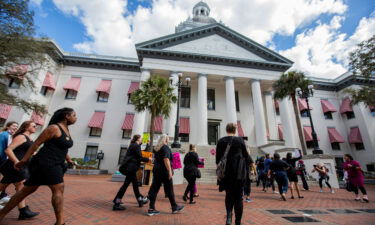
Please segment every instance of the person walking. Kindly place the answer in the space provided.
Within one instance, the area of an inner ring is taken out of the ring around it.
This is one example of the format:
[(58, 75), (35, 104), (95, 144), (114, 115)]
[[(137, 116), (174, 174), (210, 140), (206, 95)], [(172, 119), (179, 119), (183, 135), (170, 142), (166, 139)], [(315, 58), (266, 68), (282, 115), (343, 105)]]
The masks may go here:
[(331, 193), (334, 193), (334, 191), (331, 186), (329, 182), (329, 179), (328, 170), (324, 165), (323, 163), (319, 163), (316, 165), (312, 165), (314, 166), (314, 170), (313, 168), (312, 172), (316, 172), (315, 171), (319, 173), (319, 180), (320, 192), (323, 192), (323, 185), (322, 183), (324, 179), (325, 183), (330, 190)]
[(247, 163), (248, 165), (247, 169), (250, 170), (246, 173), (248, 173), (248, 177), (247, 175), (244, 188), (244, 195), (246, 196), (245, 198), (245, 202), (249, 203), (253, 201), (252, 200), (250, 197), (251, 191), (251, 183), (256, 179), (257, 175), (256, 168), (252, 159), (250, 155), (249, 154), (249, 158)]
[(355, 199), (356, 201), (360, 201), (360, 199), (358, 189), (361, 190), (362, 194), (362, 199), (363, 201), (368, 203), (369, 201), (366, 190), (364, 186), (364, 178), (360, 163), (358, 161), (354, 160), (352, 156), (350, 154), (346, 154), (345, 153), (344, 158), (345, 161), (343, 166), (345, 171), (347, 171), (348, 177), (348, 181), (351, 187), (351, 188), (355, 194), (356, 198)]
[(163, 134), (159, 139), (157, 144), (154, 149), (155, 153), (155, 159), (153, 171), (153, 180), (150, 188), (148, 193), (148, 197), (150, 201), (149, 208), (147, 214), (151, 216), (160, 214), (160, 212), (156, 210), (155, 205), (157, 195), (162, 184), (163, 184), (165, 192), (169, 199), (172, 209), (172, 214), (178, 213), (183, 210), (184, 206), (180, 206), (176, 204), (173, 188), (173, 182), (172, 178), (173, 176), (173, 172), (171, 164), (172, 160), (172, 154), (171, 150), (168, 145), (169, 139), (167, 135)]
[[(15, 188), (17, 192), (21, 190), (23, 186), (23, 182), (27, 177), (28, 172), (26, 168), (17, 171), (14, 167), (15, 164), (19, 162), (19, 160), (23, 158), (28, 149), (33, 143), (32, 138), (31, 140), (30, 135), (36, 132), (36, 124), (31, 121), (26, 121), (21, 124), (19, 129), (13, 134), (12, 139), (12, 143), (6, 148), (5, 152), (8, 158), (5, 162), (0, 169), (0, 172), (5, 176), (1, 179), (0, 186), (0, 191), (4, 191), (6, 187), (10, 184), (14, 184)], [(18, 219), (21, 220), (28, 219), (36, 216), (40, 213), (32, 212), (26, 204), (24, 199), (18, 205), (19, 211), (19, 215)]]
[(288, 188), (288, 179), (287, 172), (286, 172), (290, 167), (290, 165), (285, 162), (286, 161), (280, 160), (280, 156), (278, 153), (274, 153), (274, 158), (270, 165), (270, 167), (268, 172), (268, 176), (269, 178), (272, 174), (274, 176), (277, 183), (280, 195), (283, 200), (286, 201), (286, 195)]
[(232, 224), (232, 212), (234, 207), (235, 217), (235, 224), (241, 224), (241, 222), (243, 211), (243, 203), (242, 199), (243, 195), (243, 189), (245, 182), (246, 177), (242, 178), (242, 173), (246, 174), (247, 170), (244, 166), (244, 171), (239, 171), (239, 165), (242, 160), (245, 160), (245, 162), (249, 162), (249, 155), (247, 151), (245, 143), (242, 137), (235, 137), (237, 125), (233, 123), (228, 123), (226, 127), (227, 136), (224, 137), (219, 140), (216, 147), (216, 164), (219, 164), (227, 149), (228, 144), (229, 148), (226, 156), (226, 160), (225, 175), (223, 179), (219, 181), (219, 191), (226, 191), (225, 199), (225, 203), (227, 215), (226, 220), (226, 224)]
[(264, 173), (264, 156), (262, 156), (257, 160), (256, 164), (257, 174), (258, 176), (256, 185), (257, 187), (260, 185), (260, 181), (262, 184), (264, 193), (266, 190), (266, 177)]
[(114, 204), (112, 210), (125, 210), (126, 208), (121, 205), (121, 200), (126, 192), (127, 189), (130, 183), (132, 183), (134, 194), (138, 203), (139, 207), (141, 207), (148, 202), (147, 197), (143, 197), (140, 193), (136, 174), (139, 168), (140, 168), (141, 162), (150, 162), (153, 160), (150, 158), (146, 158), (142, 157), (141, 152), (141, 148), (142, 140), (141, 135), (137, 135), (139, 134), (133, 136), (130, 144), (123, 161), (123, 165), (125, 165), (126, 171), (126, 177), (124, 182), (117, 193), (113, 201)]
[[(0, 167), (4, 164), (7, 159), (7, 156), (5, 152), (6, 148), (11, 144), (12, 140), (12, 136), (16, 131), (18, 128), (18, 123), (14, 121), (11, 121), (5, 124), (7, 125), (1, 130), (0, 135)], [(4, 208), (1, 204), (7, 203), (10, 199), (10, 198), (5, 191), (6, 187), (2, 189), (4, 190), (0, 193), (0, 209)], [(0, 175), (0, 179), (2, 179), (3, 175), (1, 173)]]
[(199, 161), (199, 157), (197, 153), (196, 154), (196, 149), (195, 145), (191, 144), (190, 144), (189, 148), (189, 152), (185, 155), (183, 163), (184, 163), (184, 167), (183, 172), (185, 178), (188, 182), (188, 184), (186, 188), (183, 197), (183, 199), (186, 203), (188, 199), (188, 193), (190, 193), (189, 200), (189, 204), (195, 204), (194, 197), (195, 195), (194, 188), (196, 184), (196, 179), (201, 177), (201, 174), (198, 168), (198, 165), (204, 164), (203, 163)]
[(299, 157), (292, 157), (292, 153), (288, 152), (285, 159), (286, 163), (290, 165), (289, 170), (288, 168), (287, 174), (290, 185), (291, 199), (293, 199), (295, 198), (293, 193), (294, 187), (297, 193), (299, 199), (300, 198), (304, 198), (300, 193), (300, 191), (298, 183), (298, 179), (296, 171), (296, 162), (302, 158), (301, 150), (297, 150), (299, 151)]
[(309, 189), (308, 182), (307, 184), (306, 177), (306, 168), (303, 160), (302, 159), (298, 161), (296, 169), (296, 173), (299, 177), (300, 175), (301, 181), (302, 181), (304, 190), (308, 191)]
[(29, 148), (24, 156), (19, 162), (15, 164), (15, 168), (20, 170), (25, 166), (32, 155), (42, 144), (43, 146), (33, 158), (30, 162), (29, 167), (30, 176), (24, 184), (25, 186), (13, 196), (5, 207), (0, 212), (0, 221), (18, 204), (28, 196), (37, 190), (42, 185), (47, 185), (50, 189), (52, 193), (52, 204), (54, 209), (56, 220), (56, 225), (60, 225), (64, 224), (63, 198), (64, 188), (64, 182), (63, 177), (66, 168), (64, 164), (65, 159), (69, 164), (75, 164), (67, 153), (69, 148), (73, 147), (73, 142), (68, 127), (76, 122), (77, 118), (74, 110), (70, 108), (63, 108), (56, 111), (53, 115), (48, 126), (40, 135), (34, 143)]
[(271, 176), (268, 176), (268, 172), (270, 165), (272, 161), (269, 154), (268, 153), (265, 155), (264, 166), (264, 170), (263, 172), (266, 186), (267, 190), (269, 186), (271, 186), (273, 193), (275, 194), (279, 193), (275, 190), (274, 179), (274, 178), (271, 173)]

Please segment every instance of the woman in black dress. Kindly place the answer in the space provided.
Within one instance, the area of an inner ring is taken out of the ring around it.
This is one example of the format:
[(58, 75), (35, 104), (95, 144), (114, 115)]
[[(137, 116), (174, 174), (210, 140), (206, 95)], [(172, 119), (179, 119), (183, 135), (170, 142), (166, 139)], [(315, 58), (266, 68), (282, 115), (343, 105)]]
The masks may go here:
[(225, 171), (225, 175), (224, 179), (219, 182), (219, 191), (225, 190), (226, 194), (225, 199), (225, 203), (227, 214), (226, 224), (232, 224), (232, 212), (234, 207), (235, 217), (235, 224), (241, 224), (242, 215), (243, 211), (243, 204), (242, 200), (243, 194), (243, 188), (245, 184), (245, 180), (238, 179), (238, 167), (240, 160), (244, 158), (246, 162), (250, 162), (249, 155), (243, 138), (235, 136), (237, 127), (237, 125), (233, 123), (228, 123), (226, 127), (227, 136), (220, 139), (217, 144), (216, 151), (216, 164), (218, 164), (223, 156), (226, 150), (227, 145), (230, 144), (230, 148), (227, 157), (227, 162)]
[(168, 197), (171, 205), (173, 214), (178, 213), (184, 208), (184, 206), (180, 206), (176, 204), (173, 188), (173, 182), (172, 180), (173, 172), (171, 164), (172, 160), (172, 154), (171, 150), (168, 146), (168, 142), (169, 138), (167, 135), (163, 134), (159, 139), (157, 144), (154, 149), (155, 150), (154, 157), (153, 179), (148, 195), (150, 203), (147, 215), (151, 216), (160, 214), (160, 212), (155, 209), (155, 204), (157, 195), (160, 188), (163, 183), (166, 196)]
[(68, 127), (76, 122), (76, 114), (72, 108), (63, 108), (56, 111), (53, 115), (48, 126), (31, 146), (22, 159), (15, 166), (16, 169), (22, 169), (27, 163), (35, 151), (43, 144), (43, 146), (33, 158), (30, 162), (29, 167), (30, 176), (24, 184), (25, 186), (13, 196), (6, 206), (0, 211), (0, 222), (5, 216), (5, 215), (24, 199), (29, 195), (36, 191), (41, 185), (48, 185), (52, 192), (52, 203), (56, 218), (56, 224), (60, 225), (64, 224), (63, 202), (64, 182), (63, 178), (65, 166), (64, 164), (65, 160), (69, 163), (73, 164), (73, 163), (68, 154), (68, 150), (73, 144)]
[(141, 135), (134, 135), (133, 138), (124, 158), (123, 163), (126, 164), (126, 177), (124, 183), (119, 190), (113, 201), (114, 203), (113, 210), (125, 210), (126, 208), (121, 205), (121, 201), (130, 183), (132, 183), (135, 196), (138, 203), (140, 208), (149, 201), (146, 196), (145, 198), (140, 194), (137, 180), (136, 173), (140, 167), (141, 162), (148, 162), (153, 160), (150, 158), (146, 158), (142, 157), (141, 153), (141, 149), (140, 145), (142, 144), (142, 140)]
[(197, 153), (196, 154), (196, 149), (195, 145), (190, 144), (189, 148), (189, 152), (185, 155), (184, 160), (184, 171), (183, 169), (184, 176), (188, 182), (185, 192), (183, 196), (183, 200), (186, 202), (188, 198), (188, 194), (190, 191), (189, 204), (195, 204), (194, 200), (193, 199), (195, 194), (194, 192), (194, 188), (196, 183), (196, 179), (201, 177), (200, 176), (200, 172), (198, 168), (198, 165), (203, 164), (203, 163), (199, 161), (199, 157)]
[[(0, 187), (0, 191), (4, 191), (6, 187), (10, 184), (14, 184), (15, 188), (17, 192), (21, 190), (23, 186), (23, 182), (27, 177), (28, 172), (26, 168), (21, 170), (17, 170), (14, 168), (14, 164), (18, 163), (20, 159), (22, 159), (28, 149), (33, 143), (30, 137), (30, 135), (36, 132), (36, 124), (31, 121), (24, 121), (20, 127), (12, 136), (13, 139), (12, 142), (5, 151), (8, 158), (5, 162), (0, 169), (0, 172), (4, 175), (1, 181)], [(18, 205), (19, 211), (19, 215), (18, 219), (21, 220), (32, 218), (40, 213), (32, 212), (23, 199)]]

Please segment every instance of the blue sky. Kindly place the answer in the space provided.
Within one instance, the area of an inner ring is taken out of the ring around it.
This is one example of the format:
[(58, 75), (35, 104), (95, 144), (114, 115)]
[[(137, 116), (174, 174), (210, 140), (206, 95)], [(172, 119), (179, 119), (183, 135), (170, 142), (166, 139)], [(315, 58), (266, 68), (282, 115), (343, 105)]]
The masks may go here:
[[(316, 76), (325, 76), (324, 71), (330, 70), (329, 74), (333, 77), (344, 71), (347, 63), (344, 57), (336, 57), (336, 54), (345, 54), (363, 38), (375, 33), (374, 22), (375, 2), (370, 0), (322, 0), (316, 5), (311, 5), (310, 1), (298, 0), (291, 0), (290, 11), (285, 12), (285, 1), (265, 0), (262, 5), (249, 3), (245, 6), (243, 0), (233, 0), (233, 6), (227, 7), (224, 0), (208, 0), (207, 2), (211, 8), (211, 15), (218, 20), (222, 20), (229, 27), (275, 50), (296, 62), (296, 69), (306, 68), (307, 72), (320, 71)], [(133, 47), (134, 43), (173, 33), (176, 25), (187, 18), (191, 14), (192, 6), (199, 0), (177, 0), (173, 1), (161, 0), (144, 0), (140, 1), (132, 0), (91, 0), (86, 2), (78, 0), (32, 0), (30, 7), (36, 13), (34, 18), (38, 34), (55, 40), (64, 51), (71, 52), (82, 52), (111, 55), (135, 56)], [(264, 14), (277, 19), (264, 22), (260, 21), (256, 11), (250, 13), (255, 7), (264, 7)], [(327, 49), (327, 55), (316, 54), (311, 57), (301, 57), (301, 54), (318, 52), (320, 49)], [(106, 17), (113, 12), (112, 21), (117, 21), (113, 28), (106, 25)], [(310, 41), (319, 40), (325, 44), (317, 43), (315, 47), (305, 43)], [(246, 10), (246, 6), (250, 9), (249, 15), (244, 15), (242, 10)], [(315, 65), (320, 62), (319, 57), (326, 60), (320, 65)], [(242, 21), (254, 21), (247, 24), (240, 23)], [(97, 20), (101, 15), (103, 13), (103, 20)], [(327, 35), (325, 39), (321, 40), (321, 35)], [(278, 22), (285, 17), (286, 22)], [(132, 50), (121, 50), (121, 48), (126, 49), (132, 48)], [(296, 38), (300, 36), (298, 44)], [(288, 18), (289, 13), (294, 14)], [(363, 24), (359, 26), (361, 19)], [(364, 35), (358, 32), (368, 33)], [(306, 58), (304, 61), (298, 58)], [(338, 25), (334, 26), (336, 20)], [(314, 67), (319, 66), (320, 70)]]

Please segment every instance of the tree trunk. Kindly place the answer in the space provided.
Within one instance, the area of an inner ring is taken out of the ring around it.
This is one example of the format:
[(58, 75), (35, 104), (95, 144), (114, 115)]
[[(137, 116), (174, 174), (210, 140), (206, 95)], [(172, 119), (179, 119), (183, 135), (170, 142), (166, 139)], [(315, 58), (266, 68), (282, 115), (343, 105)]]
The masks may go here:
[(151, 114), (151, 118), (150, 133), (150, 150), (152, 153), (153, 149), (153, 140), (154, 132), (154, 128), (153, 123), (154, 125), (155, 116), (152, 112)]
[(297, 101), (295, 95), (292, 95), (291, 97), (292, 99), (294, 112), (295, 114), (296, 122), (298, 133), (299, 138), (303, 154), (303, 155), (307, 155), (307, 152), (304, 138), (302, 129), (302, 125), (301, 123), (299, 110), (297, 106)]

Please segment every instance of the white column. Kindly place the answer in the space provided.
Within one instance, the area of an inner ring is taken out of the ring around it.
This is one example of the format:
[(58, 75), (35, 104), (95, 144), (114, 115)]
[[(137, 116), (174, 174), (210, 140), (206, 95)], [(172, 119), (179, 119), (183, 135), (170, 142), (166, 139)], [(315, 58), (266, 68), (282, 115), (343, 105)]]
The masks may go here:
[(260, 86), (260, 81), (258, 80), (251, 80), (251, 85), (253, 102), (254, 112), (255, 124), (256, 138), (256, 142), (257, 146), (259, 146), (267, 144), (266, 127), (264, 111), (263, 106), (262, 94)]
[(197, 138), (197, 145), (208, 145), (208, 141), (207, 130), (208, 126), (207, 117), (207, 75), (205, 74), (198, 74), (198, 91), (197, 112), (197, 132), (196, 130)]
[(266, 92), (265, 95), (265, 100), (266, 112), (268, 129), (271, 141), (272, 140), (278, 140), (278, 134), (276, 116), (273, 98), (273, 93), (271, 92)]
[[(135, 115), (133, 125), (132, 136), (136, 134), (138, 134), (142, 135), (144, 131), (145, 127), (146, 113), (146, 111), (142, 111), (144, 112), (135, 113)], [(143, 69), (141, 75), (141, 84), (144, 80), (145, 82), (151, 75), (151, 71), (146, 69)]]
[(294, 113), (290, 110), (294, 108), (290, 105), (288, 98), (284, 98), (280, 103), (279, 106), (280, 114), (283, 130), (283, 137), (285, 141), (285, 146), (288, 147), (294, 148), (298, 146), (296, 140), (296, 136), (298, 139), (298, 132), (293, 129), (293, 124), (291, 118), (292, 114)]
[(225, 77), (226, 95), (226, 122), (229, 123), (233, 123), (237, 124), (237, 117), (236, 106), (235, 95), (234, 78), (232, 77)]
[[(171, 109), (169, 117), (168, 130), (168, 135), (170, 138), (174, 137), (175, 131), (175, 127), (177, 112), (177, 103), (175, 103), (171, 105)], [(178, 88), (176, 87), (178, 80), (178, 73), (176, 72), (172, 72), (170, 76), (170, 80), (172, 80), (172, 86), (174, 89), (173, 94), (176, 96), (178, 96)]]

